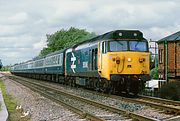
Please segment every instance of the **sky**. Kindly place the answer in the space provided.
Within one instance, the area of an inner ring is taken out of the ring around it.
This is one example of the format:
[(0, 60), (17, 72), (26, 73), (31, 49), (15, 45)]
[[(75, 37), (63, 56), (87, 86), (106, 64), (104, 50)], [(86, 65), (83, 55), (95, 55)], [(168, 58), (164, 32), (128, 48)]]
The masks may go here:
[(46, 34), (51, 34), (61, 29), (67, 29), (71, 27), (75, 27), (81, 29), (85, 29), (90, 32), (94, 32), (98, 35), (105, 33), (109, 31), (120, 29), (137, 29), (143, 32), (145, 38), (149, 40), (151, 39), (156, 41), (180, 30), (180, 0), (0, 0), (0, 58), (2, 61), (3, 65), (12, 65), (16, 63), (23, 62), (31, 59), (39, 54), (41, 49), (46, 46)]

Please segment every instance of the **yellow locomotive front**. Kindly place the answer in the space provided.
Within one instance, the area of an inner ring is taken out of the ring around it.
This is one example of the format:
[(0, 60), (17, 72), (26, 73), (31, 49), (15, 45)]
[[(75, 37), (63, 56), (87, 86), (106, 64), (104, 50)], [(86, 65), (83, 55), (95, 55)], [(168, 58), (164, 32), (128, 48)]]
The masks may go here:
[(119, 32), (118, 36), (120, 33), (122, 37), (118, 37), (118, 38), (101, 41), (99, 44), (98, 61), (98, 69), (99, 75), (103, 78), (107, 80), (109, 80), (108, 85), (111, 85), (111, 88), (116, 92), (123, 92), (137, 94), (142, 88), (145, 82), (145, 81), (149, 80), (149, 60), (150, 54), (148, 48), (148, 42), (142, 36), (137, 38), (138, 34), (138, 33), (133, 31), (124, 37), (123, 38), (123, 34), (127, 34), (125, 33)]

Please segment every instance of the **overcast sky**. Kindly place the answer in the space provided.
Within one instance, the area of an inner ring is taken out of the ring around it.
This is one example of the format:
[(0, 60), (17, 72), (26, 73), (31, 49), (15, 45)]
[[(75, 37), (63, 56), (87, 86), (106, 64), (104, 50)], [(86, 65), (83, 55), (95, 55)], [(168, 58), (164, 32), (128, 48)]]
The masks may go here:
[(141, 30), (144, 34), (145, 38), (149, 39), (158, 40), (164, 37), (180, 30), (180, 0), (0, 0), (0, 58), (4, 65), (14, 64), (18, 62), (29, 60), (34, 57), (38, 55), (40, 51), (46, 44), (46, 34), (51, 34), (63, 28), (67, 29), (72, 26), (78, 28), (85, 29), (90, 32), (94, 32), (97, 34), (102, 34), (109, 31), (119, 29), (136, 29)]

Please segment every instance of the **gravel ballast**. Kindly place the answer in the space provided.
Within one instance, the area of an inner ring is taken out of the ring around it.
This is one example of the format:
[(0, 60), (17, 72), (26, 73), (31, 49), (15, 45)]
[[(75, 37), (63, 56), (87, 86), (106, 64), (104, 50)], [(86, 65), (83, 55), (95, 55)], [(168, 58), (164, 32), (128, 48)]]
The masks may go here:
[[(48, 82), (48, 85), (55, 86), (53, 87), (57, 88), (62, 91), (66, 91), (85, 98), (88, 98), (95, 101), (106, 104), (112, 106), (114, 106), (118, 108), (123, 109), (134, 112), (135, 113), (140, 114), (144, 116), (151, 117), (156, 119), (159, 120), (171, 117), (173, 116), (165, 113), (161, 110), (157, 110), (148, 106), (142, 105), (144, 104), (131, 103), (123, 101), (116, 99), (111, 98), (109, 97), (97, 95), (94, 93), (92, 93), (80, 88), (72, 88), (68, 86), (66, 86), (60, 85), (56, 83), (53, 83), (49, 84)], [(39, 83), (41, 83), (45, 84), (44, 80), (43, 82), (39, 81)], [(29, 79), (32, 81), (34, 80)]]
[(11, 95), (13, 95), (16, 99), (17, 101), (17, 105), (21, 105), (25, 112), (28, 111), (30, 112), (30, 116), (31, 116), (30, 120), (33, 121), (78, 121), (86, 121), (86, 119), (81, 119), (81, 117), (65, 108), (64, 107), (57, 104), (46, 98), (45, 98), (37, 93), (36, 93), (32, 91), (28, 88), (9, 79), (3, 78), (4, 82), (5, 86), (6, 84), (7, 92)]
[[(159, 110), (157, 110), (148, 106), (143, 105), (145, 104), (141, 104), (126, 102), (121, 100), (115, 99), (108, 97), (97, 95), (93, 93), (91, 93), (81, 88), (72, 88), (68, 86), (58, 85), (60, 84), (54, 83), (47, 83), (50, 85), (60, 89), (61, 91), (63, 90), (76, 95), (86, 98), (109, 105), (110, 106), (114, 106), (118, 108), (134, 112), (134, 113), (141, 114), (141, 115), (157, 119), (158, 120), (172, 117), (174, 115), (169, 114), (165, 114), (163, 111)], [(45, 83), (44, 81), (43, 83)]]

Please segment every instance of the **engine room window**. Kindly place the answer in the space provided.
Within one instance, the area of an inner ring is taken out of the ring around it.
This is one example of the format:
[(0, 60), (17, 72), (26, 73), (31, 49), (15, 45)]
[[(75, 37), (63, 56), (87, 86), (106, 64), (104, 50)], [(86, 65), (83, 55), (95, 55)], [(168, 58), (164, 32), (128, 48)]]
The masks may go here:
[(129, 44), (130, 50), (135, 51), (147, 51), (147, 43), (146, 42), (134, 41), (129, 41)]
[(128, 50), (127, 41), (110, 41), (109, 44), (109, 49), (111, 52), (116, 51), (124, 51)]

